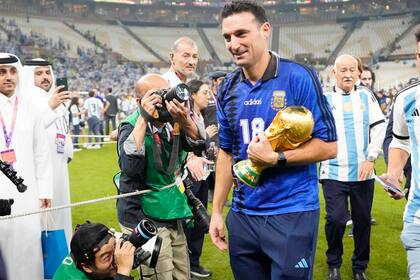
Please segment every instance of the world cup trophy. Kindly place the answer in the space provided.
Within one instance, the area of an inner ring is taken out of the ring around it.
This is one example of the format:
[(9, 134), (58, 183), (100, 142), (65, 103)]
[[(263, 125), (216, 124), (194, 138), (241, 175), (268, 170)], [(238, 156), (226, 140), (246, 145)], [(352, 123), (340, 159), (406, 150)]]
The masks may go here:
[[(270, 125), (264, 132), (274, 151), (278, 152), (281, 151), (291, 150), (296, 148), (310, 139), (314, 126), (314, 122), (312, 114), (309, 110), (302, 106), (291, 106), (285, 108), (278, 112)], [(233, 170), (238, 179), (248, 186), (255, 188), (257, 185), (261, 176), (262, 171), (269, 166), (247, 159), (239, 162), (233, 166)]]

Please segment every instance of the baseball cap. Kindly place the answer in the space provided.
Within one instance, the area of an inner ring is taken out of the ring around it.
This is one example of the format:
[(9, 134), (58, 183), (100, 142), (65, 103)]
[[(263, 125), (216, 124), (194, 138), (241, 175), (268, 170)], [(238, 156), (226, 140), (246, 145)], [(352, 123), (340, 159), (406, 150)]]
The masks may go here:
[(84, 224), (77, 226), (74, 234), (72, 239), (70, 243), (71, 253), (76, 264), (78, 267), (82, 262), (85, 263), (92, 262), (95, 257), (95, 253), (99, 251), (102, 246), (107, 243), (112, 236), (109, 232), (109, 228), (102, 224), (98, 223), (93, 223), (87, 222)]
[(221, 77), (223, 77), (227, 75), (227, 73), (223, 71), (213, 71), (215, 72), (210, 72), (209, 75), (210, 78), (213, 79), (217, 79)]

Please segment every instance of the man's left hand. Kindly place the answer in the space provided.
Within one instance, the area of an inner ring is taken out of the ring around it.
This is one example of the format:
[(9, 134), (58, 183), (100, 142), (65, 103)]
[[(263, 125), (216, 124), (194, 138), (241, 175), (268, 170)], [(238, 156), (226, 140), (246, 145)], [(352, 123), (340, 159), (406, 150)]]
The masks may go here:
[(50, 199), (40, 199), (41, 206), (39, 207), (44, 208), (51, 208), (51, 204), (52, 200)]
[(189, 109), (182, 103), (175, 99), (174, 98), (171, 102), (165, 101), (166, 107), (168, 111), (174, 120), (175, 121), (180, 123), (181, 125), (186, 123), (189, 117)]
[(254, 137), (248, 147), (247, 154), (248, 152), (248, 158), (251, 160), (265, 165), (274, 166), (277, 164), (278, 154), (273, 151), (272, 147), (265, 134), (262, 133)]
[(123, 243), (121, 239), (120, 239), (116, 241), (114, 256), (115, 263), (117, 267), (117, 273), (121, 274), (122, 275), (129, 276), (133, 265), (134, 256), (135, 248), (129, 241), (124, 241)]
[(371, 176), (374, 168), (374, 162), (366, 160), (362, 165), (359, 172), (359, 180), (363, 181), (364, 180), (365, 180)]

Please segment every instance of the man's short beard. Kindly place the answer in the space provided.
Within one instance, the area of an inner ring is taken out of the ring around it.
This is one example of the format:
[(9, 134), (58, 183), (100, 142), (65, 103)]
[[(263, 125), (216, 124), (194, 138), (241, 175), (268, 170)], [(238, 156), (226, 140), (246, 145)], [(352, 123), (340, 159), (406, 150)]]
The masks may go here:
[(37, 86), (47, 92), (49, 92), (50, 88), (51, 90), (52, 85), (51, 82), (46, 90), (42, 84), (41, 84)]

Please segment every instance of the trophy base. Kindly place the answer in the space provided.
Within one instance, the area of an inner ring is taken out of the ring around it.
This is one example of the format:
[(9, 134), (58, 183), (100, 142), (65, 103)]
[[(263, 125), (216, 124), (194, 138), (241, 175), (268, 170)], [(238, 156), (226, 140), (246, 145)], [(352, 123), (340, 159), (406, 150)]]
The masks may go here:
[(253, 188), (257, 187), (257, 185), (261, 175), (261, 173), (256, 171), (255, 169), (251, 168), (251, 164), (252, 164), (250, 160), (244, 160), (237, 163), (233, 166), (233, 171), (239, 180), (245, 184)]

